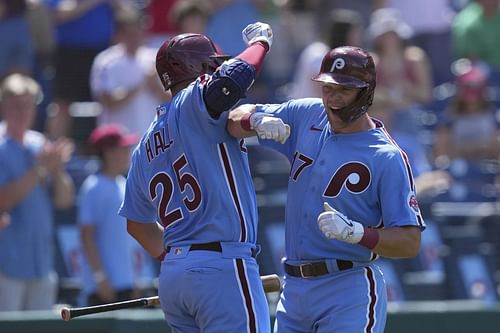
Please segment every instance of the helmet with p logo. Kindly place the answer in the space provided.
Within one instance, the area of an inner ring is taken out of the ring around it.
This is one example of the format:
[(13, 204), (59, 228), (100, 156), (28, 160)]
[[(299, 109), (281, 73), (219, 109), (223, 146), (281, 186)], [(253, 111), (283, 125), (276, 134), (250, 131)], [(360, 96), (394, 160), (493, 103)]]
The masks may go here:
[(339, 111), (340, 117), (346, 122), (352, 122), (358, 118), (367, 111), (373, 100), (373, 96), (376, 83), (376, 74), (374, 62), (370, 54), (361, 48), (348, 46), (343, 46), (332, 49), (324, 56), (320, 71), (312, 80), (325, 83), (337, 84), (345, 87), (362, 89), (355, 102)]

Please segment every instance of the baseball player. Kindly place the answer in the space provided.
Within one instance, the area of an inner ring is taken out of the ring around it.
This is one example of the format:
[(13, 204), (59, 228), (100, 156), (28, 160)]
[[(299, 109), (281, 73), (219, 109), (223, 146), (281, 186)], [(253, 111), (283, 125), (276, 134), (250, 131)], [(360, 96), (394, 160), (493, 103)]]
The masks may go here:
[(275, 332), (365, 332), (383, 332), (386, 319), (387, 297), (382, 273), (373, 261), (379, 256), (394, 258), (415, 257), (419, 250), (421, 232), (425, 226), (418, 207), (413, 178), (407, 157), (390, 136), (381, 122), (368, 116), (367, 111), (372, 102), (376, 79), (375, 67), (371, 56), (362, 49), (354, 47), (340, 47), (331, 50), (324, 56), (319, 74), (312, 79), (321, 83), (322, 99), (314, 98), (291, 100), (283, 104), (269, 105), (244, 105), (232, 111), (227, 129), (232, 135), (242, 137), (252, 134), (261, 117), (275, 116), (291, 126), (291, 136), (284, 145), (263, 139), (259, 132), (260, 142), (281, 152), (288, 157), (291, 165), (286, 212), (286, 232), (285, 285), (277, 310)]
[[(256, 200), (244, 142), (229, 135), (226, 129), (228, 112), (245, 94), (252, 84), (272, 43), (272, 32), (269, 25), (258, 22), (245, 27), (242, 37), (250, 46), (233, 59), (219, 54), (211, 40), (201, 34), (181, 34), (164, 43), (157, 52), (156, 63), (157, 72), (166, 90), (170, 89), (173, 97), (171, 101), (158, 107), (156, 118), (134, 151), (126, 186), (125, 198), (119, 213), (128, 219), (127, 229), (151, 255), (161, 258), (164, 253), (159, 280), (159, 298), (167, 321), (174, 332), (270, 332), (268, 305), (262, 286), (258, 267), (255, 257), (259, 250), (256, 244), (257, 226)], [(282, 142), (288, 137), (287, 128), (279, 118), (266, 117), (255, 127), (266, 137)]]

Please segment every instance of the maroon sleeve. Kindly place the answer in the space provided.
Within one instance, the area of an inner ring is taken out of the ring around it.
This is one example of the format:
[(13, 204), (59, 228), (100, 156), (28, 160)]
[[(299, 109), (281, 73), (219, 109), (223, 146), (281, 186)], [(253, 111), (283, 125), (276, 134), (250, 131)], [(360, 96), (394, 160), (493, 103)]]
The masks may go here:
[(265, 56), (269, 49), (269, 47), (266, 43), (262, 42), (256, 42), (248, 47), (241, 53), (237, 56), (235, 58), (242, 60), (253, 66), (256, 69), (257, 73), (261, 70)]

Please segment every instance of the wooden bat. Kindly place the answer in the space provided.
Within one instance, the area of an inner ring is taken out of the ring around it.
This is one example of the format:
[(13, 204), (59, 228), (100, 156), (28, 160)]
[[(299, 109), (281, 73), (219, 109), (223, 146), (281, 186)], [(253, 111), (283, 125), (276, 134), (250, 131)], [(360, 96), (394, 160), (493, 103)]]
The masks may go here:
[[(112, 303), (108, 303), (100, 305), (76, 308), (65, 307), (61, 309), (61, 316), (64, 321), (68, 321), (74, 318), (86, 315), (99, 313), (123, 309), (142, 307), (161, 304), (157, 295), (152, 297), (148, 297)], [(265, 293), (281, 291), (281, 281), (278, 275), (272, 274), (261, 276), (261, 279)]]

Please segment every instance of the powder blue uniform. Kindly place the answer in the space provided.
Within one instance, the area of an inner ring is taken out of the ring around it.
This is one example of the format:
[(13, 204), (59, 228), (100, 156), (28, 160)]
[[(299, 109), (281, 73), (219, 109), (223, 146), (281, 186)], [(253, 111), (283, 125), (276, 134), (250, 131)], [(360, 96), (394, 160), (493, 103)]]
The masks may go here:
[[(257, 263), (252, 254), (256, 254), (257, 214), (255, 195), (244, 141), (230, 137), (226, 130), (227, 112), (222, 113), (218, 120), (210, 117), (203, 99), (205, 82), (211, 78), (205, 74), (176, 95), (171, 102), (158, 107), (156, 118), (134, 151), (127, 182), (125, 198), (119, 214), (136, 222), (151, 223), (157, 220), (165, 227), (164, 244), (171, 247), (161, 266), (159, 293), (161, 304), (167, 320), (174, 332), (248, 332), (270, 332), (268, 307), (261, 281)], [(222, 241), (222, 252), (206, 251), (189, 251), (189, 245)]]
[[(327, 116), (321, 99), (310, 98), (290, 101), (279, 105), (257, 105), (257, 112), (272, 113), (291, 126), (291, 137), (282, 145), (270, 140), (259, 141), (285, 154), (291, 163), (286, 211), (286, 263), (294, 265), (322, 261), (326, 262), (330, 274), (309, 278), (285, 276), (286, 283), (277, 311), (277, 332), (383, 332), (386, 314), (386, 290), (381, 270), (372, 262), (378, 257), (366, 247), (327, 239), (317, 225), (317, 216), (323, 212), (323, 202), (327, 202), (350, 219), (371, 227), (417, 226), (423, 229), (425, 225), (418, 208), (411, 171), (406, 155), (391, 138), (380, 121), (376, 120), (377, 129), (349, 134), (336, 134), (331, 132)], [(337, 259), (353, 262), (353, 269), (339, 270)]]

